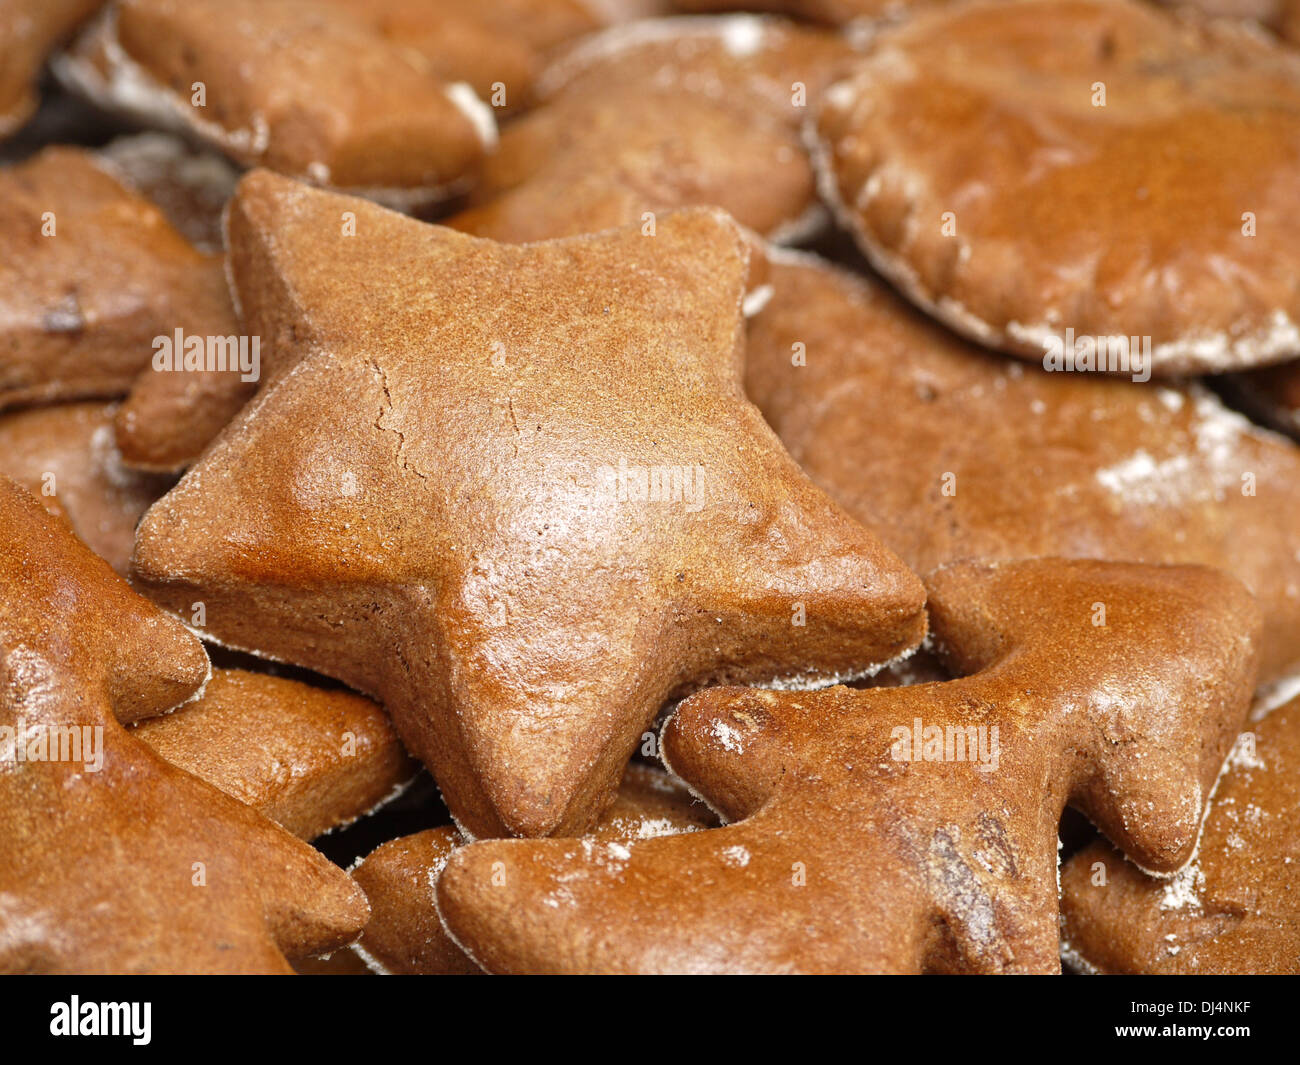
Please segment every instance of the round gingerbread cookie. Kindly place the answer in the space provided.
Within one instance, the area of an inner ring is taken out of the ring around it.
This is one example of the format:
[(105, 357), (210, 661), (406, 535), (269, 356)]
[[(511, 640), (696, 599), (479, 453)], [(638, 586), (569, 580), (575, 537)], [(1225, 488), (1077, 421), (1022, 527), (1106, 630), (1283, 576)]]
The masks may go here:
[(936, 10), (882, 35), (857, 75), (828, 92), (817, 124), (818, 162), (823, 192), (874, 264), (920, 305), (972, 339), (1039, 361), (1083, 338), (1134, 341), (1151, 373), (1223, 372), (1277, 361), (1300, 354), (1300, 288), (1295, 281), (1300, 218), (1300, 58), (1245, 28), (1164, 12), (1125, 0), (1013, 0)]

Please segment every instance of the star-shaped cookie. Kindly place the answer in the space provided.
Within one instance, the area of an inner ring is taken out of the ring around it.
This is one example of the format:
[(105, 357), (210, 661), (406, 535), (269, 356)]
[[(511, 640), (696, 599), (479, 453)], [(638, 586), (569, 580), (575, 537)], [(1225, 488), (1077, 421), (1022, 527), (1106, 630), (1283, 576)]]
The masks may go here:
[(920, 971), (1057, 972), (1057, 828), (1066, 803), (1076, 805), (1145, 868), (1175, 870), (1193, 851), (1206, 797), (1250, 701), (1257, 666), (1258, 608), (1238, 582), (1213, 570), (1044, 559), (997, 565), (960, 564), (937, 572), (927, 581), (935, 642), (960, 680), (911, 687), (791, 693), (725, 688), (701, 692), (683, 703), (664, 730), (663, 758), (689, 785), (735, 825), (612, 849), (585, 847), (575, 840), (483, 841), (451, 856), (438, 882), (439, 910), (451, 933), (488, 971), (694, 972)]
[(363, 896), (341, 870), (251, 809), (163, 761), (118, 724), (157, 714), (194, 696), (209, 675), (203, 647), (176, 621), (136, 594), (21, 487), (0, 478), (0, 972), (116, 973), (203, 972), (288, 972), (286, 956), (316, 953), (344, 944), (361, 929), (368, 912)]
[(865, 670), (914, 648), (924, 632), (923, 589), (916, 577), (808, 482), (740, 391), (740, 364), (748, 242), (719, 210), (699, 209), (662, 217), (652, 237), (637, 227), (537, 245), (498, 245), (258, 171), (244, 178), (229, 211), (230, 270), (248, 330), (262, 337), (266, 370), (260, 394), (173, 490), (149, 511), (139, 529), (133, 572), (153, 597), (187, 616), (202, 601), (207, 636), (323, 672), (375, 697), (390, 711), (408, 748), (431, 768), (455, 817), (469, 834), (546, 834), (585, 829), (611, 797), (628, 756), (666, 698), (715, 679), (823, 678)]

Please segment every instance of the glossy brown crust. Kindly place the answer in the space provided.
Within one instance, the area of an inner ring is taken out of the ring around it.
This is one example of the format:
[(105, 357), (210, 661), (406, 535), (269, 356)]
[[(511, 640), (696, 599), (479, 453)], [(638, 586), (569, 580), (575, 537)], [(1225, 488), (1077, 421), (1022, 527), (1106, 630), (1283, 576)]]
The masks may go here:
[[(924, 635), (923, 590), (917, 578), (809, 483), (741, 393), (739, 361), (748, 248), (736, 226), (720, 212), (700, 209), (662, 218), (653, 239), (633, 229), (548, 244), (499, 246), (257, 171), (243, 180), (228, 215), (232, 272), (249, 331), (264, 337), (264, 381), (260, 394), (139, 527), (135, 576), (173, 610), (205, 602), (208, 633), (222, 642), (315, 669), (375, 697), (391, 712), (407, 747), (432, 769), (454, 815), (472, 834), (541, 834), (584, 830), (610, 800), (627, 758), (666, 697), (713, 679), (859, 670), (907, 651)], [(655, 496), (638, 497), (635, 476), (659, 470)], [(618, 469), (631, 470), (633, 491), (619, 498)], [(356, 213), (356, 236), (339, 232), (344, 210)], [(801, 602), (806, 624), (792, 625)]]
[(0, 139), (17, 130), (35, 110), (37, 101), (34, 85), (49, 52), (101, 6), (104, 0), (0, 0)]
[(485, 101), (503, 90), (504, 102), (494, 105), (498, 112), (514, 110), (527, 100), (535, 79), (545, 65), (547, 53), (577, 37), (601, 28), (593, 6), (576, 0), (478, 0), (470, 5), (461, 0), (328, 0), (344, 8), (396, 45), (418, 51), (427, 61), (432, 71), (445, 82), (466, 82)]
[(137, 523), (147, 508), (171, 486), (172, 479), (126, 469), (116, 448), (112, 431), (116, 405), (88, 402), (27, 409), (0, 414), (0, 471), (28, 489), (50, 513), (65, 518), (81, 539), (123, 576), (127, 572)]
[(974, 339), (1041, 363), (1047, 335), (1151, 337), (1154, 373), (1215, 372), (1271, 363), (1300, 354), (1300, 289), (1293, 284), (1300, 233), (1300, 186), (1291, 178), (1300, 164), (1300, 56), (1244, 29), (1173, 16), (1130, 0), (1012, 0), (945, 7), (879, 36), (858, 75), (828, 95), (818, 120), (822, 185), (872, 261), (913, 299)]
[[(696, 205), (721, 205), (746, 227), (775, 238), (806, 230), (819, 207), (812, 168), (801, 139), (800, 125), (826, 86), (851, 69), (856, 53), (839, 37), (776, 20), (741, 16), (706, 20), (675, 19), (640, 23), (587, 38), (550, 68), (539, 83), (540, 106), (505, 129), (498, 149), (485, 163), (468, 208), (447, 224), (491, 239), (518, 242), (587, 233), (644, 221), (643, 214)], [(802, 104), (792, 104), (794, 84), (804, 85)]]
[[(302, 0), (120, 0), (82, 36), (60, 69), (66, 81), (105, 104), (179, 125), (246, 165), (262, 165), (331, 186), (426, 193), (435, 198), (460, 181), (482, 156), (487, 142), (471, 116), (417, 51), (390, 42), (343, 7)], [(206, 103), (194, 105), (194, 84), (205, 86)]]
[[(143, 369), (117, 413), (116, 440), (124, 461), (136, 469), (175, 472), (190, 464), (251, 396), (256, 387), (230, 371), (193, 370), (161, 373), (150, 367)], [(224, 301), (225, 272), (217, 276), (223, 245), (222, 214), (239, 176), (227, 159), (210, 151), (198, 149), (171, 135), (153, 132), (118, 138), (96, 154), (97, 163), (155, 204), (189, 241), (211, 254), (213, 292)], [(229, 330), (235, 330), (233, 309), (229, 315)]]
[(308, 840), (346, 824), (371, 811), (416, 774), (417, 766), (408, 758), (382, 709), (371, 701), (348, 692), (319, 689), (295, 680), (237, 670), (216, 670), (201, 697), (175, 713), (140, 723), (132, 733), (161, 757), (255, 809), (301, 839)]
[(137, 378), (115, 414), (115, 441), (125, 463), (136, 470), (175, 473), (192, 464), (256, 392), (256, 382), (245, 382), (237, 372), (201, 369), (161, 373), (146, 367)]
[[(372, 915), (358, 947), (375, 963), (391, 973), (426, 974), (463, 974), (483, 972), (446, 933), (437, 914), (435, 890), (436, 879), (452, 853), (466, 842), (452, 825), (389, 841), (374, 851), (352, 873), (370, 900)], [(614, 801), (593, 827), (588, 839), (601, 843), (620, 843), (716, 827), (719, 821), (709, 808), (669, 775), (650, 766), (634, 763), (628, 766)]]
[(351, 872), (365, 893), (371, 907), (371, 916), (357, 949), (377, 971), (399, 974), (461, 975), (482, 974), (482, 970), (447, 935), (438, 918), (434, 889), (435, 882), (450, 855), (465, 842), (452, 824), (393, 839), (380, 846)]
[[(122, 395), (152, 359), (154, 338), (180, 329), (201, 336), (236, 334), (220, 258), (200, 254), (170, 225), (156, 207), (124, 187), (97, 164), (92, 153), (55, 146), (16, 166), (0, 170), (0, 409), (22, 403)], [(52, 214), (53, 235), (42, 235)]]
[[(736, 688), (704, 691), (685, 701), (663, 732), (664, 759), (694, 789), (736, 824), (717, 830), (615, 847), (591, 847), (574, 840), (481, 842), (451, 856), (437, 886), (440, 911), (450, 931), (491, 972), (1054, 972), (1059, 970), (1056, 893), (1057, 827), (1066, 802), (1076, 805), (1146, 867), (1174, 869), (1192, 852), (1205, 798), (1248, 706), (1255, 679), (1259, 617), (1254, 602), (1237, 582), (1211, 570), (1036, 559), (996, 566), (959, 565), (939, 571), (928, 580), (935, 641), (961, 680), (909, 687), (788, 693)], [(899, 760), (898, 732), (911, 735), (919, 721), (923, 728), (987, 727), (985, 751), (992, 752), (992, 726), (999, 728), (995, 769), (971, 760)], [(1106, 606), (1105, 626), (1094, 626), (1098, 602)]]
[(335, 865), (249, 808), (164, 762), (117, 724), (160, 713), (197, 693), (209, 673), (202, 646), (182, 625), (136, 594), (23, 489), (0, 476), (0, 725), (12, 729), (31, 730), (56, 727), (101, 729), (102, 766), (83, 747), (81, 760), (16, 760), (0, 774), (0, 972), (85, 973), (289, 972), (285, 954), (317, 953), (346, 943), (367, 920), (365, 897)]
[[(981, 351), (921, 316), (879, 284), (784, 253), (769, 267), (773, 298), (749, 323), (746, 390), (808, 475), (921, 573), (954, 560), (1060, 555), (1158, 563), (1197, 563), (1227, 570), (1253, 590), (1264, 609), (1263, 672), (1269, 680), (1300, 666), (1300, 452), (1286, 440), (1254, 428), (1200, 389), (1147, 387), (1087, 374), (1050, 373)], [(806, 366), (791, 365), (799, 343)]]
[(1062, 868), (1062, 937), (1067, 959), (1104, 972), (1203, 974), (1300, 974), (1300, 700), (1294, 700), (1249, 727), (1254, 743), (1238, 746), (1216, 788), (1195, 859), (1171, 880), (1156, 880), (1141, 873), (1102, 841), (1078, 853)]

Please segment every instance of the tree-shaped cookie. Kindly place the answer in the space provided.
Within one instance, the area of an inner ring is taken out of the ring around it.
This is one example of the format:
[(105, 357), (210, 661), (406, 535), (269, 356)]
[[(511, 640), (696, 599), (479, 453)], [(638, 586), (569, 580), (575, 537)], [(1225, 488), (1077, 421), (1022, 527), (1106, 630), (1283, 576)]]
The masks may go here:
[(258, 396), (140, 526), (133, 566), (151, 594), (221, 642), (321, 671), (375, 697), (391, 713), (407, 747), (431, 768), (456, 819), (472, 834), (545, 834), (586, 829), (613, 793), (628, 757), (666, 698), (715, 679), (824, 678), (867, 669), (913, 648), (925, 630), (921, 582), (807, 481), (739, 389), (747, 246), (739, 228), (718, 210), (699, 209), (662, 217), (652, 237), (635, 228), (537, 245), (505, 245), (426, 225), (362, 201), (322, 192), (262, 171), (245, 177), (229, 211), (231, 271), (248, 329), (264, 338), (267, 368)]
[(208, 662), (200, 644), (177, 622), (137, 595), (24, 490), (0, 476), (0, 972), (127, 973), (192, 972), (288, 972), (286, 957), (319, 952), (344, 944), (364, 925), (368, 909), (360, 892), (341, 870), (251, 809), (166, 763), (119, 724), (166, 711), (196, 694), (208, 677)]
[(793, 693), (730, 688), (705, 691), (686, 701), (664, 729), (663, 752), (672, 769), (734, 824), (722, 829), (632, 844), (619, 851), (562, 840), (476, 843), (451, 857), (439, 881), (440, 912), (452, 933), (488, 971), (914, 971), (1046, 972), (1057, 971), (1057, 824), (1067, 802), (1078, 807), (1139, 863), (1152, 869), (1175, 870), (1194, 847), (1205, 798), (1249, 702), (1257, 664), (1258, 611), (1248, 594), (1232, 579), (1207, 569), (1035, 560), (997, 565), (956, 565), (934, 573), (928, 583), (935, 641), (960, 679), (911, 687)]

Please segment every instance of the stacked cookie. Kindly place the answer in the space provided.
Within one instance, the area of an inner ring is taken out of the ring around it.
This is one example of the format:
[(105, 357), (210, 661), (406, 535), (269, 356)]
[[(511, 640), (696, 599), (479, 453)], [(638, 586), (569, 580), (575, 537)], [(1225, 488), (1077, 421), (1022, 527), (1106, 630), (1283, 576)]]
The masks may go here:
[[(1293, 442), (1300, 290), (1293, 281), (1300, 168), (1300, 66), (1281, 11), (1261, 25), (1117, 0), (983, 0), (943, 5), (764, 3), (769, 14), (672, 13), (663, 5), (541, 0), (209, 3), (141, 0), (55, 5), (16, 1), (1, 40), (0, 113), (11, 136), (0, 180), (0, 971), (49, 972), (561, 972), (1035, 972), (1300, 972), (1300, 711), (1300, 448)], [(1066, 851), (1057, 832), (1068, 806), (1097, 828)]]

